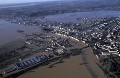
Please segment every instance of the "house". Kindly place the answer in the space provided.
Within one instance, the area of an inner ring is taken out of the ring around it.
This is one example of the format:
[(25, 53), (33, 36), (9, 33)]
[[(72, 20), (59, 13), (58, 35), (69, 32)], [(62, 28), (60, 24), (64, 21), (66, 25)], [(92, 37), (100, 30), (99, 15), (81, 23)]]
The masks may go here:
[(58, 48), (55, 52), (55, 55), (63, 55), (64, 54), (66, 50), (61, 48), (59, 50)]
[(112, 49), (110, 49), (108, 50), (110, 54), (114, 54), (119, 55), (118, 50)]

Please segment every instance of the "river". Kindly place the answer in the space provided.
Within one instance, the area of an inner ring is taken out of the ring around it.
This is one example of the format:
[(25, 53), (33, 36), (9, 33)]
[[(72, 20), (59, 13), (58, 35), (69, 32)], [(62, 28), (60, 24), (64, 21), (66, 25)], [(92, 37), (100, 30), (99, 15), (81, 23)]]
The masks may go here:
[(47, 16), (43, 19), (49, 21), (63, 22), (73, 22), (80, 21), (76, 19), (80, 18), (78, 19), (83, 18), (95, 18), (95, 19), (99, 18), (112, 17), (119, 17), (120, 15), (120, 11), (107, 11), (102, 10), (98, 11), (94, 11), (84, 12), (80, 12), (68, 13), (53, 15)]
[(23, 30), (24, 32), (24, 33), (28, 34), (36, 32), (40, 32), (40, 28), (39, 27), (31, 26), (27, 26), (21, 25), (10, 23), (6, 21), (2, 20), (0, 20), (0, 45), (2, 45), (15, 40), (19, 38), (22, 38), (23, 34), (22, 33), (18, 33), (17, 30)]
[[(120, 15), (120, 11), (106, 11), (100, 10), (102, 11), (96, 11), (86, 12), (82, 12), (68, 13), (53, 15), (46, 16), (46, 17), (41, 20), (48, 21), (50, 21), (55, 22), (53, 21), (60, 22), (74, 22), (79, 21), (76, 19), (81, 18), (94, 18), (98, 19), (96, 18), (112, 17), (119, 17)], [(19, 37), (23, 36), (23, 34), (17, 32), (17, 30), (22, 30), (26, 32), (24, 33), (29, 33), (40, 32), (40, 28), (36, 26), (27, 26), (21, 25), (10, 23), (6, 21), (2, 20), (0, 20), (0, 45), (2, 45), (15, 40)], [(39, 19), (39, 18), (40, 17), (36, 18)]]

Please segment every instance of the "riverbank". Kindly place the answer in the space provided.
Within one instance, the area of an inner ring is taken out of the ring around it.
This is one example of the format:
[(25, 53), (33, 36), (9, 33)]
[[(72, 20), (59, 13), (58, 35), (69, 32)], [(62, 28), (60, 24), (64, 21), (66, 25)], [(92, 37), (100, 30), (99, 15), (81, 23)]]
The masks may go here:
[[(38, 68), (30, 71), (18, 77), (19, 78), (41, 78), (39, 77), (46, 78), (81, 78), (79, 77), (86, 78), (105, 78), (105, 76), (102, 70), (98, 67), (96, 63), (97, 61), (96, 57), (95, 57), (91, 48), (86, 48), (85, 50), (84, 48), (84, 53), (86, 54), (82, 54), (75, 56), (73, 56), (68, 59), (64, 59), (63, 61), (65, 62), (57, 64), (56, 64), (52, 67), (54, 68), (49, 68), (49, 65), (41, 67)], [(79, 43), (82, 44), (78, 46), (80, 46), (80, 48), (85, 46), (85, 44), (81, 42)], [(83, 63), (86, 59), (87, 61), (87, 63)]]

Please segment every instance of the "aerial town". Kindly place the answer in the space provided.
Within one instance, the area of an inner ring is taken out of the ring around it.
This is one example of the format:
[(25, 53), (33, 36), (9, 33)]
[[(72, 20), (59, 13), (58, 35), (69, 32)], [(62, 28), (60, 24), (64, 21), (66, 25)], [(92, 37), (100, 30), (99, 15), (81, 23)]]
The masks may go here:
[[(73, 57), (81, 56), (82, 62), (80, 63), (81, 67), (83, 64), (89, 72), (91, 76), (91, 77), (88, 78), (100, 78), (97, 76), (99, 76), (94, 69), (94, 62), (96, 67), (97, 66), (98, 66), (98, 70), (103, 71), (103, 73), (105, 77), (103, 78), (120, 78), (120, 17), (114, 17), (94, 18), (86, 18), (88, 17), (80, 18), (76, 18), (77, 21), (73, 22), (63, 22), (48, 20), (44, 20), (45, 16), (50, 14), (54, 14), (54, 10), (53, 12), (50, 11), (47, 13), (40, 12), (41, 15), (43, 13), (43, 17), (39, 16), (39, 12), (38, 14), (32, 14), (31, 13), (32, 17), (27, 16), (26, 14), (30, 14), (25, 11), (24, 12), (26, 13), (21, 16), (21, 13), (19, 16), (19, 12), (15, 12), (14, 13), (14, 9), (18, 9), (16, 11), (19, 9), (18, 7), (13, 9), (7, 8), (12, 11), (13, 11), (13, 13), (9, 15), (6, 15), (8, 10), (2, 8), (0, 12), (0, 18), (7, 21), (12, 24), (23, 25), (29, 27), (29, 26), (38, 27), (38, 28), (40, 32), (35, 32), (28, 34), (27, 32), (26, 34), (24, 30), (17, 30), (16, 32), (22, 35), (22, 37), (18, 37), (17, 40), (4, 44), (0, 49), (0, 60), (0, 78), (15, 78), (27, 72), (39, 67), (46, 66), (50, 69), (54, 68), (55, 65), (60, 64), (66, 62), (65, 60)], [(55, 11), (57, 14), (64, 13), (63, 10), (58, 12)], [(92, 57), (90, 52), (92, 52), (94, 57), (95, 58)], [(34, 10), (30, 12), (33, 12), (37, 10), (38, 9), (32, 9)], [(89, 60), (92, 58), (94, 58), (92, 59), (97, 58), (94, 60)], [(59, 2), (58, 6), (62, 5)], [(24, 9), (29, 7), (26, 7), (22, 10), (26, 10)], [(83, 10), (87, 10), (86, 8)], [(38, 17), (34, 16), (37, 15)], [(98, 60), (95, 62), (93, 61)], [(91, 57), (89, 58), (90, 55)]]

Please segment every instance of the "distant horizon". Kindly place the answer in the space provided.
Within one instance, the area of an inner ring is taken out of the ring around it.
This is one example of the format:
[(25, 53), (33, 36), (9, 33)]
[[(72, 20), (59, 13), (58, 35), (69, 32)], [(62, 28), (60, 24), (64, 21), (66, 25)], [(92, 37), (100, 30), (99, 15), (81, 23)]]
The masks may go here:
[[(47, 2), (47, 1), (80, 1), (80, 2), (86, 2), (86, 1), (90, 1), (91, 2), (91, 1), (101, 1), (101, 0), (0, 0), (0, 4), (16, 4), (16, 3)], [(103, 0), (102, 1), (103, 1)]]
[(29, 3), (36, 2), (40, 2), (53, 1), (61, 1), (59, 0), (25, 0), (27, 1), (23, 0), (3, 0), (5, 1), (1, 0), (0, 0), (0, 4), (11, 4), (24, 3)]

